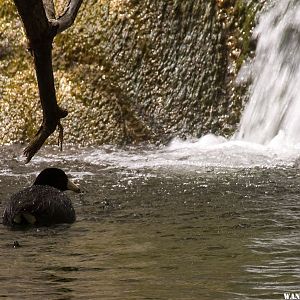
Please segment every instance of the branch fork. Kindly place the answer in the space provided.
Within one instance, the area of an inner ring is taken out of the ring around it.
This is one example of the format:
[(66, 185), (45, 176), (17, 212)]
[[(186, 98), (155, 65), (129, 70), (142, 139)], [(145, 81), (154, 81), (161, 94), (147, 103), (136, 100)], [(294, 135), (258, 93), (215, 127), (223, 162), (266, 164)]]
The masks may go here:
[(16, 6), (23, 23), (29, 43), (29, 50), (34, 57), (34, 61), (41, 104), (43, 112), (43, 120), (40, 128), (33, 139), (25, 149), (24, 152), (27, 164), (42, 146), (50, 135), (58, 128), (59, 130), (59, 142), (62, 148), (63, 134), (63, 128), (61, 124), (61, 119), (67, 116), (68, 112), (58, 106), (56, 96), (54, 81), (52, 62), (52, 45), (54, 37), (68, 28), (73, 24), (75, 20), (83, 0), (70, 0), (62, 16), (56, 17), (53, 0), (13, 0)]

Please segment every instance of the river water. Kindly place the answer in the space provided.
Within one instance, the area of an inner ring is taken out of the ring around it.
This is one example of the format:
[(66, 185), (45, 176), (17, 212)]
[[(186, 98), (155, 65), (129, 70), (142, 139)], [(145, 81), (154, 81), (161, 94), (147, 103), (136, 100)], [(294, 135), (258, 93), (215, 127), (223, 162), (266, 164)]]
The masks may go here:
[[(0, 297), (10, 299), (216, 299), (284, 299), (284, 292), (299, 292), (300, 272), (299, 189), (300, 177), (296, 152), (272, 150), (254, 144), (226, 141), (222, 138), (209, 136), (196, 141), (174, 141), (171, 145), (161, 148), (131, 148), (120, 150), (112, 147), (92, 148), (88, 149), (68, 147), (61, 153), (56, 148), (46, 147), (26, 166), (20, 157), (21, 147), (15, 146), (2, 147), (0, 151), (0, 210), (11, 193), (31, 184), (36, 174), (46, 166), (57, 166), (63, 168), (86, 192), (82, 195), (69, 194), (77, 212), (77, 220), (74, 224), (14, 231), (0, 225), (0, 266)], [(21, 247), (13, 248), (14, 241), (18, 241)]]
[[(299, 128), (299, 47), (299, 0), (279, 1), (262, 19), (256, 31), (258, 42), (256, 56), (250, 67), (253, 79), (250, 100), (235, 138), (229, 140), (209, 134), (197, 140), (174, 140), (166, 147), (149, 146), (121, 149), (110, 147), (86, 148), (66, 147), (61, 154), (56, 147), (44, 147), (28, 166), (20, 157), (21, 146), (1, 146), (0, 151), (0, 209), (2, 210), (10, 195), (20, 189), (31, 184), (35, 177), (43, 168), (51, 166), (61, 167), (74, 178), (85, 192), (81, 195), (71, 195), (77, 215), (77, 221), (73, 224), (16, 231), (0, 226), (0, 298), (13, 299), (187, 299), (192, 300), (231, 299), (297, 299), (300, 292), (300, 225), (299, 188), (300, 181), (299, 162), (300, 145)], [(13, 247), (16, 240), (21, 247)], [(290, 297), (283, 293), (296, 293)]]

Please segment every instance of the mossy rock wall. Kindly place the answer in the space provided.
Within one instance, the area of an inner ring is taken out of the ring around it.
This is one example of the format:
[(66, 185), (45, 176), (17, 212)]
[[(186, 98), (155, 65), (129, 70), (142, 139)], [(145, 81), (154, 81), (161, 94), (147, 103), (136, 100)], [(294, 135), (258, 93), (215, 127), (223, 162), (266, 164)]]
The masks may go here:
[[(257, 11), (262, 7), (262, 1), (191, 0), (179, 1), (146, 0), (142, 1), (130, 0), (125, 1), (113, 0), (92, 0), (84, 2), (74, 25), (67, 31), (56, 38), (53, 51), (53, 58), (58, 100), (71, 114), (63, 121), (66, 141), (80, 144), (129, 143), (144, 141), (163, 141), (175, 136), (183, 137), (190, 136), (198, 137), (208, 132), (225, 135), (230, 135), (235, 130), (243, 104), (241, 90), (234, 88), (234, 79), (241, 63), (251, 50), (249, 40)], [(26, 48), (26, 41), (13, 3), (9, 0), (0, 0), (0, 143), (24, 142), (33, 136), (41, 121), (41, 114), (32, 58)]]

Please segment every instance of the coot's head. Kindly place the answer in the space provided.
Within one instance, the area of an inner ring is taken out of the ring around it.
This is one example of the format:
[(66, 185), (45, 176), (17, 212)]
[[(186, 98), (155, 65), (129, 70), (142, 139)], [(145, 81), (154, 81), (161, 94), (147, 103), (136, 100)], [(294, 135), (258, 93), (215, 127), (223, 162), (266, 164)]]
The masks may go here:
[(51, 186), (61, 191), (70, 190), (74, 191), (74, 192), (78, 193), (80, 192), (80, 188), (71, 181), (68, 178), (64, 171), (60, 169), (56, 168), (46, 168), (38, 175), (34, 183), (34, 185), (44, 185)]

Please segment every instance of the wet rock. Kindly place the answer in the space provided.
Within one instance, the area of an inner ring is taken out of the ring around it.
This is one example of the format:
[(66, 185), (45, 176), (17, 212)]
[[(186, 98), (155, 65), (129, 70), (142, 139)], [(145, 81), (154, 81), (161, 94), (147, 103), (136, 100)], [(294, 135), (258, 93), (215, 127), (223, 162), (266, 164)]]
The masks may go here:
[[(65, 141), (87, 145), (108, 143), (119, 144), (146, 141), (162, 141), (173, 136), (199, 136), (208, 132), (226, 135), (232, 134), (236, 127), (244, 102), (245, 88), (234, 88), (234, 79), (242, 63), (253, 49), (250, 37), (256, 14), (262, 6), (264, 1), (203, 0), (175, 1), (148, 0), (142, 1), (92, 0), (82, 7), (75, 25), (55, 40), (54, 49), (54, 64), (58, 101), (69, 110), (70, 114), (63, 122), (65, 129)], [(41, 121), (41, 115), (33, 67), (32, 59), (26, 49), (26, 41), (13, 4), (7, 0), (0, 0), (0, 143), (25, 142), (35, 133)], [(63, 11), (58, 0), (58, 11)], [(56, 136), (49, 141), (56, 142)]]

